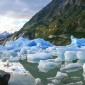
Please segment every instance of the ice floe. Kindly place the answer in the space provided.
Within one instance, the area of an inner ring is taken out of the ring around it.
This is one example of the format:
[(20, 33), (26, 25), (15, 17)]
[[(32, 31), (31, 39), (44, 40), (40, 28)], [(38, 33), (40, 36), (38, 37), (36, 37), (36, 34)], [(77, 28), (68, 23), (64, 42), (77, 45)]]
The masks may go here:
[(35, 63), (37, 63), (41, 60), (52, 59), (53, 57), (52, 58), (51, 54), (43, 52), (37, 52), (33, 54), (28, 54), (27, 56), (28, 62)]
[[(37, 66), (40, 72), (44, 72), (46, 73), (50, 71), (55, 68), (55, 69), (59, 69), (57, 73), (53, 79), (51, 79), (51, 83), (46, 84), (49, 85), (54, 85), (58, 84), (59, 85), (61, 81), (61, 79), (64, 79), (68, 77), (69, 72), (73, 72), (78, 71), (83, 68), (83, 72), (82, 73), (84, 72), (85, 74), (85, 63), (84, 65), (85, 61), (85, 39), (83, 38), (79, 39), (77, 38), (73, 38), (75, 37), (71, 36), (71, 44), (64, 46), (56, 46), (47, 41), (46, 41), (43, 39), (39, 38), (31, 40), (27, 39), (21, 37), (16, 40), (12, 40), (7, 42), (6, 43), (3, 47), (3, 45), (0, 45), (0, 58), (2, 61), (7, 63), (8, 62), (12, 62), (16, 63), (20, 60), (25, 60), (30, 63), (38, 63), (38, 66)], [(25, 71), (26, 73), (26, 70), (22, 68), (16, 66), (14, 67), (10, 68), (16, 72), (23, 72)], [(80, 83), (82, 82), (77, 82), (73, 83), (69, 83), (69, 85), (71, 84), (75, 84), (75, 85)], [(38, 79), (37, 79), (34, 81), (42, 81)], [(35, 84), (37, 85), (37, 83)], [(77, 63), (74, 63), (75, 62)]]
[(52, 69), (57, 68), (55, 67), (59, 68), (61, 66), (62, 60), (63, 59), (57, 58), (56, 59), (52, 59), (42, 60), (40, 61), (38, 66), (39, 70), (39, 71), (43, 72), (47, 72), (51, 70)]
[(66, 61), (70, 61), (77, 60), (76, 51), (67, 51), (64, 53), (65, 59)]
[(41, 85), (41, 79), (40, 78), (36, 78), (34, 82), (34, 85)]
[(85, 51), (78, 51), (76, 54), (77, 58), (80, 60), (85, 60)]
[(77, 63), (71, 63), (67, 65), (66, 64), (64, 68), (63, 66), (60, 70), (64, 72), (72, 72), (77, 71), (83, 67), (79, 64)]

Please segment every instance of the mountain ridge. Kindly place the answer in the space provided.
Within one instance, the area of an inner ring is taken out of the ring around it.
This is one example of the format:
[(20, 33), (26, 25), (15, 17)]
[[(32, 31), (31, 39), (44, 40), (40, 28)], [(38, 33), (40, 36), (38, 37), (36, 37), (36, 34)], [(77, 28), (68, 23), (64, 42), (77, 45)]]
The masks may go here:
[(33, 16), (30, 20), (30, 21), (25, 24), (20, 31), (16, 32), (9, 38), (5, 39), (4, 43), (8, 40), (12, 39), (14, 40), (22, 36), (23, 37), (31, 39), (41, 37), (39, 38), (43, 38), (50, 41), (51, 42), (57, 45), (65, 45), (70, 43), (69, 37), (72, 35), (73, 35), (78, 38), (85, 37), (85, 19), (84, 21), (85, 17), (85, 1), (83, 0), (52, 0), (49, 4), (40, 11)]

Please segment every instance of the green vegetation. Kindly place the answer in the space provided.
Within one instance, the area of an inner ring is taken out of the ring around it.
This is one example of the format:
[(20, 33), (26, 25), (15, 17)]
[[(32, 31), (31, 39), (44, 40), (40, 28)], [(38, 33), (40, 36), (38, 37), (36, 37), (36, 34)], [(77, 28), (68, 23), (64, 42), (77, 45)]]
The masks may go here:
[[(41, 21), (37, 22), (30, 27), (28, 25), (28, 29), (26, 30), (27, 32), (25, 33), (31, 36), (29, 37), (36, 38), (38, 37), (43, 38), (52, 42), (55, 44), (60, 45), (65, 45), (70, 43), (70, 36), (73, 35), (78, 38), (85, 37), (85, 8), (83, 7), (78, 7), (77, 6), (70, 8), (65, 14), (61, 15), (57, 15), (50, 18), (46, 21)], [(53, 37), (51, 38), (48, 37), (51, 35), (53, 35)], [(62, 36), (63, 34), (64, 36)], [(65, 36), (65, 38), (63, 37)]]

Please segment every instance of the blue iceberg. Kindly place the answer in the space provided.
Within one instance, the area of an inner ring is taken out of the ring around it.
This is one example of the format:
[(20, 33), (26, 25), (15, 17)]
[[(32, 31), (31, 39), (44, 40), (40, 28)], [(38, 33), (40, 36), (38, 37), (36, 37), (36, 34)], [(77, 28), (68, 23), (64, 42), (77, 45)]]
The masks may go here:
[(79, 38), (81, 39), (76, 38), (73, 36), (71, 36), (71, 44), (67, 46), (78, 47), (85, 46), (85, 38)]

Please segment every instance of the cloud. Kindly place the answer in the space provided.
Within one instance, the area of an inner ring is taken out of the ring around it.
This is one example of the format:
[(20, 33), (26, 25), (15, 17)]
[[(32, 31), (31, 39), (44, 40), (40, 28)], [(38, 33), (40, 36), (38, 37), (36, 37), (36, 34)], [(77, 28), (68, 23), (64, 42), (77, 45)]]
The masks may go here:
[(0, 0), (0, 14), (5, 15), (12, 17), (19, 18), (25, 18), (28, 19), (26, 18), (30, 19), (34, 14), (40, 10), (50, 2), (52, 0)]
[(24, 24), (25, 23), (28, 21), (25, 19), (20, 19), (12, 18), (4, 16), (0, 16), (0, 32), (7, 31), (11, 33), (12, 33), (19, 30)]
[(6, 31), (11, 32), (17, 31), (21, 28), (22, 28), (23, 25), (36, 13), (49, 3), (51, 0), (0, 0), (0, 32)]

